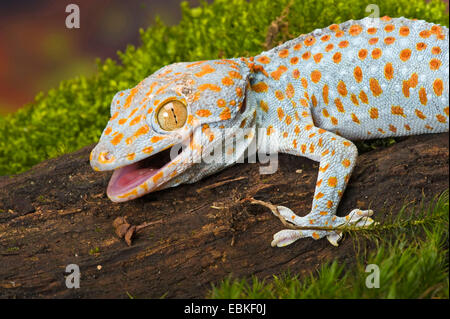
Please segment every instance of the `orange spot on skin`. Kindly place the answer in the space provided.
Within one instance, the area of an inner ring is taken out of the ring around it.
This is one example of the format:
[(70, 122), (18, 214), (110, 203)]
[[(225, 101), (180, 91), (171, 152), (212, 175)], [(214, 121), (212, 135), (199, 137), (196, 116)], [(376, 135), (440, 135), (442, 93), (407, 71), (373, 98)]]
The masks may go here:
[(360, 124), (360, 121), (358, 117), (353, 113), (351, 114), (352, 120), (352, 121), (358, 124)]
[(416, 109), (415, 112), (415, 113), (418, 118), (423, 120), (427, 118), (426, 117), (420, 110)]
[(297, 64), (299, 60), (299, 58), (298, 57), (294, 57), (290, 59), (290, 63), (293, 65)]
[(322, 53), (318, 53), (313, 56), (315, 62), (318, 63), (320, 62), (323, 57), (323, 54)]
[(294, 79), (298, 79), (300, 76), (300, 71), (298, 69), (294, 69), (292, 73), (292, 75)]
[(312, 103), (313, 107), (317, 107), (318, 103), (318, 102), (314, 94), (313, 94), (311, 98)]
[(405, 124), (404, 126), (407, 131), (410, 131), (411, 129), (409, 125)]
[(380, 58), (382, 54), (382, 50), (379, 48), (377, 48), (373, 50), (371, 55), (373, 59), (378, 59)]
[(390, 45), (394, 43), (395, 41), (395, 37), (387, 37), (384, 39), (384, 43), (387, 45)]
[(234, 83), (233, 79), (230, 77), (223, 77), (221, 81), (223, 85), (228, 86), (232, 86)]
[(265, 56), (260, 56), (262, 57), (258, 57), (257, 60), (259, 62), (263, 64), (267, 64), (270, 63), (271, 59), (269, 57)]
[(152, 180), (154, 184), (158, 184), (157, 183), (164, 175), (165, 174), (161, 171), (159, 172), (153, 176)]
[(444, 123), (448, 122), (447, 121), (446, 117), (440, 114), (436, 115), (436, 117), (438, 121), (439, 122)]
[(151, 142), (154, 143), (156, 143), (166, 138), (165, 136), (155, 136), (151, 138)]
[(394, 126), (390, 124), (389, 126), (389, 130), (393, 132), (394, 133), (398, 132), (397, 131), (397, 128)]
[(345, 48), (348, 47), (349, 43), (349, 42), (345, 40), (340, 42), (339, 42), (338, 46), (341, 48)]
[[(277, 70), (272, 72), (271, 75), (272, 78), (276, 80), (279, 80), (282, 75), (288, 70), (286, 66), (280, 65), (277, 69)], [(262, 81), (261, 83), (263, 83)]]
[(427, 47), (426, 43), (422, 42), (420, 42), (416, 44), (416, 50), (421, 51), (426, 49)]
[(220, 115), (220, 119), (223, 120), (227, 120), (231, 118), (231, 116), (230, 109), (227, 107), (225, 107), (221, 113)]
[(391, 108), (391, 113), (394, 115), (403, 116), (401, 117), (406, 117), (406, 115), (404, 113), (404, 109), (402, 107), (398, 106), (396, 106), (392, 105)]
[(283, 92), (279, 91), (281, 90), (276, 90), (275, 93), (276, 98), (281, 101), (282, 100), (284, 99), (284, 95)]
[(267, 113), (269, 109), (269, 107), (267, 103), (265, 101), (261, 100), (260, 103), (260, 107), (263, 111)]
[(325, 42), (330, 40), (331, 36), (329, 35), (325, 35), (321, 37), (321, 41)]
[(443, 81), (440, 79), (436, 79), (433, 83), (433, 88), (434, 92), (437, 96), (441, 96), (443, 92)]
[(371, 35), (375, 34), (377, 32), (377, 28), (373, 27), (371, 27), (367, 29), (367, 33)]
[(142, 117), (142, 115), (140, 115), (134, 118), (134, 119), (130, 121), (129, 125), (132, 126), (140, 122), (140, 121)]
[(286, 96), (289, 98), (293, 98), (295, 94), (295, 90), (293, 85), (290, 83), (288, 83), (286, 89)]
[(392, 63), (389, 62), (385, 64), (384, 71), (384, 75), (387, 80), (391, 80), (393, 79), (394, 71)]
[(359, 35), (362, 31), (362, 27), (359, 25), (352, 25), (349, 29), (349, 34), (353, 36), (355, 36)]
[(123, 138), (123, 134), (121, 133), (120, 133), (116, 135), (115, 136), (111, 141), (111, 144), (116, 145), (120, 143), (120, 142)]
[(357, 106), (359, 105), (359, 102), (356, 95), (355, 94), (351, 94), (351, 99), (353, 104)]
[(267, 127), (267, 135), (270, 136), (274, 131), (273, 126), (271, 125)]
[(377, 119), (379, 117), (379, 113), (377, 108), (374, 107), (369, 110), (369, 114), (372, 119)]
[(316, 40), (314, 36), (308, 36), (304, 41), (304, 45), (307, 46), (311, 46), (316, 43)]
[(371, 45), (376, 45), (374, 44), (378, 43), (379, 39), (377, 38), (372, 38), (370, 39), (369, 39), (368, 43)]
[(212, 114), (210, 110), (205, 109), (201, 109), (196, 112), (196, 115), (200, 117), (208, 117), (212, 115), (210, 114)]
[(297, 136), (300, 132), (300, 129), (298, 125), (296, 125), (294, 131), (294, 132)]
[(339, 98), (336, 98), (334, 101), (336, 107), (339, 112), (344, 113), (345, 113), (345, 110), (341, 101)]
[(327, 202), (327, 208), (331, 209), (333, 206), (333, 202), (329, 200)]
[(307, 148), (306, 144), (302, 144), (301, 147), (301, 152), (304, 154), (306, 152), (306, 148)]
[(316, 232), (313, 232), (312, 235), (313, 238), (317, 240), (318, 239), (320, 239), (320, 235)]
[(339, 26), (337, 24), (333, 24), (329, 26), (329, 29), (334, 32), (338, 31), (339, 30)]
[(368, 51), (365, 49), (361, 49), (360, 51), (359, 49), (358, 56), (360, 60), (364, 60), (367, 56), (368, 55)]
[(236, 87), (236, 94), (238, 97), (242, 97), (243, 95), (243, 91), (240, 87)]
[(332, 43), (328, 44), (325, 48), (325, 51), (328, 52), (330, 52), (332, 49), (333, 51), (334, 45)]
[(333, 56), (332, 58), (334, 63), (340, 63), (342, 56), (343, 55), (339, 52), (336, 52)]
[(439, 69), (442, 63), (439, 59), (434, 58), (430, 60), (429, 65), (431, 70), (435, 71)]
[(342, 161), (342, 165), (347, 168), (351, 165), (351, 163), (349, 159), (345, 159)]
[(315, 70), (311, 72), (311, 79), (314, 83), (318, 83), (320, 81), (321, 77), (321, 72), (317, 70)]
[(134, 160), (135, 157), (135, 153), (131, 153), (127, 155), (127, 160), (131, 161)]
[(293, 146), (296, 150), (297, 146), (297, 141), (295, 138), (292, 143), (293, 143)]
[(153, 152), (153, 148), (154, 147), (150, 146), (145, 148), (141, 151), (144, 152), (142, 153), (149, 154)]
[(371, 78), (370, 81), (370, 88), (372, 92), (372, 94), (376, 97), (380, 96), (382, 93), (383, 92), (379, 84), (377, 79), (373, 78)]
[(449, 115), (449, 107), (448, 106), (444, 108), (444, 112), (448, 117)]
[(345, 35), (345, 34), (342, 30), (338, 30), (337, 32), (336, 30), (335, 37), (339, 38)]
[(288, 49), (284, 49), (280, 51), (278, 55), (279, 55), (280, 58), (286, 58), (289, 54), (289, 53)]
[(330, 118), (332, 124), (335, 126), (339, 123), (338, 122), (337, 118), (333, 117)]
[(337, 185), (337, 178), (335, 177), (330, 177), (328, 180), (328, 186), (332, 187), (336, 187)]
[(323, 193), (319, 192), (319, 194), (318, 192), (314, 198), (316, 199), (319, 199), (323, 197), (325, 195)]
[(361, 90), (359, 96), (360, 99), (363, 103), (368, 104), (368, 98), (366, 94), (363, 90)]
[(436, 46), (432, 48), (432, 51), (431, 49), (432, 54), (437, 55), (441, 53), (441, 48)]
[(217, 102), (217, 106), (220, 107), (225, 107), (226, 105), (226, 101), (223, 99), (218, 99)]
[(442, 28), (440, 26), (436, 25), (435, 25), (433, 26), (432, 26), (430, 30), (432, 34), (438, 35), (442, 33)]
[(110, 121), (111, 121), (117, 118), (119, 114), (119, 112), (115, 112), (111, 118), (110, 117)]
[(210, 64), (206, 64), (201, 67), (201, 71), (198, 72), (194, 74), (194, 75), (198, 77), (202, 77), (207, 74), (215, 72), (216, 70), (209, 65)]
[(342, 144), (347, 147), (350, 147), (348, 146), (352, 145), (352, 143), (348, 141), (343, 141)]
[(300, 43), (297, 44), (292, 48), (297, 51), (301, 49), (302, 48), (302, 44)]
[(219, 92), (221, 91), (221, 87), (213, 84), (205, 83), (207, 84), (203, 84), (199, 85), (198, 90), (198, 91), (203, 92), (201, 91), (209, 90), (217, 92)]
[(404, 62), (408, 60), (411, 56), (411, 50), (409, 49), (403, 49), (400, 53), (399, 58), (400, 56), (400, 59)]
[(131, 191), (122, 195), (117, 196), (120, 198), (128, 198), (132, 196), (137, 196), (138, 194), (136, 189), (135, 189)]
[(111, 133), (112, 129), (111, 127), (107, 127), (104, 132), (105, 135), (109, 135)]
[(280, 121), (282, 121), (282, 120), (284, 117), (284, 112), (282, 108), (280, 106), (277, 110), (277, 114)]
[(337, 90), (340, 95), (344, 97), (347, 96), (347, 88), (344, 81), (340, 80), (337, 86)]
[(308, 51), (302, 54), (302, 59), (304, 60), (308, 60), (311, 56), (311, 52)]
[(420, 37), (425, 38), (425, 39), (430, 37), (431, 36), (431, 32), (428, 30), (424, 30), (420, 32), (419, 35)]
[(323, 87), (322, 94), (324, 103), (327, 105), (329, 104), (329, 90), (328, 85), (325, 84)]
[(419, 98), (422, 105), (426, 105), (427, 103), (427, 96), (426, 91), (424, 87), (421, 87), (419, 90)]
[(301, 82), (303, 87), (306, 89), (308, 87), (308, 83), (306, 79), (307, 78), (301, 78)]
[(354, 70), (353, 74), (356, 81), (356, 82), (360, 83), (363, 79), (363, 75), (362, 70), (359, 66), (356, 66), (354, 69)]
[(406, 26), (402, 26), (401, 28), (400, 26), (399, 33), (400, 35), (404, 37), (408, 36), (410, 32), (409, 28)]
[(396, 27), (392, 24), (387, 24), (389, 25), (386, 25), (384, 29), (385, 29), (385, 31), (389, 33), (390, 32), (392, 32), (395, 28)]
[(268, 85), (264, 82), (259, 82), (251, 86), (252, 90), (258, 93), (263, 93), (268, 91)]

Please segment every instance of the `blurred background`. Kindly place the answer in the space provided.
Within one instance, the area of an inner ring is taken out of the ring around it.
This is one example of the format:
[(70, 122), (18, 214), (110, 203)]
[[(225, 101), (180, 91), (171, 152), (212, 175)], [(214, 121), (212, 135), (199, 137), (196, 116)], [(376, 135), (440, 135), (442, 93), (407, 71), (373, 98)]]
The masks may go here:
[[(12, 112), (32, 101), (37, 93), (58, 85), (59, 81), (81, 75), (88, 75), (94, 73), (96, 69), (95, 58), (108, 58), (117, 59), (116, 51), (125, 49), (127, 44), (139, 45), (140, 41), (139, 36), (139, 28), (146, 28), (152, 24), (156, 16), (160, 17), (165, 24), (170, 25), (177, 24), (181, 17), (180, 0), (71, 0), (67, 1), (43, 0), (1, 0), (0, 5), (0, 114), (6, 114)], [(80, 7), (80, 29), (66, 29), (65, 22), (67, 15), (66, 6), (72, 2)], [(200, 0), (187, 0), (193, 6), (198, 6)]]

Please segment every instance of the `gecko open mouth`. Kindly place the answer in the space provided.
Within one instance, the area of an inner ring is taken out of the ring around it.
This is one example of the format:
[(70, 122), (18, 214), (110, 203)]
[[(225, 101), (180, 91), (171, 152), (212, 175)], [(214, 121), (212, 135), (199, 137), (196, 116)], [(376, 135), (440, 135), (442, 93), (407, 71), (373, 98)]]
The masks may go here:
[(171, 147), (154, 155), (132, 164), (116, 169), (113, 174), (108, 185), (107, 192), (111, 196), (115, 196), (123, 194), (144, 183), (150, 178), (162, 170), (165, 166), (171, 162), (170, 151), (171, 153)]

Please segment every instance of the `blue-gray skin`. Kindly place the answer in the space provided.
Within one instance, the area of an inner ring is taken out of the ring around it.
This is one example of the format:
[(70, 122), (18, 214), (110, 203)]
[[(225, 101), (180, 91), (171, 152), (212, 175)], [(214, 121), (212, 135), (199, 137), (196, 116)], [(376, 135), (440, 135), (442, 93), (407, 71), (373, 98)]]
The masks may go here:
[[(356, 140), (429, 133), (448, 132), (449, 102), (448, 28), (422, 21), (385, 17), (352, 21), (316, 30), (254, 57), (172, 64), (161, 69), (144, 80), (132, 89), (120, 92), (114, 97), (111, 107), (111, 118), (91, 156), (91, 166), (97, 170), (115, 170), (108, 187), (107, 194), (112, 201), (119, 202), (136, 198), (153, 191), (197, 181), (230, 165), (246, 155), (256, 140), (259, 148), (306, 157), (321, 162), (311, 212), (301, 218), (285, 207), (278, 206), (278, 211), (288, 221), (297, 226), (317, 228), (306, 230), (283, 230), (274, 235), (272, 245), (285, 246), (302, 237), (326, 238), (336, 246), (342, 234), (336, 228), (345, 225), (363, 227), (372, 223), (372, 211), (355, 209), (343, 218), (334, 215), (356, 162), (357, 150), (352, 141)], [(211, 152), (223, 149), (212, 161), (205, 160)], [(173, 146), (185, 145), (181, 152), (174, 151)], [(236, 136), (235, 144), (226, 144)]]

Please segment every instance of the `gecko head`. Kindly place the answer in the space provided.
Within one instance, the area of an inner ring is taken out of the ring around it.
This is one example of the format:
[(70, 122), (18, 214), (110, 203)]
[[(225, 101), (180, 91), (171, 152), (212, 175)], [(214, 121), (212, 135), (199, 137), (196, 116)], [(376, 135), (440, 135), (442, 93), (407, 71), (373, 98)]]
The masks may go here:
[[(215, 156), (215, 160), (209, 161), (202, 160), (205, 154), (211, 154), (211, 150), (236, 132), (237, 128), (251, 130), (254, 126), (255, 111), (246, 106), (245, 96), (248, 83), (249, 69), (245, 63), (237, 59), (202, 61), (191, 63), (177, 63), (164, 67), (145, 79), (134, 88), (118, 92), (114, 97), (111, 104), (111, 117), (101, 136), (100, 141), (92, 151), (90, 157), (91, 166), (97, 171), (114, 170), (107, 189), (107, 195), (113, 202), (121, 202), (136, 198), (153, 191), (185, 183), (194, 182), (231, 164), (220, 160), (223, 156)], [(227, 152), (243, 153), (235, 151), (245, 149), (254, 135), (250, 132), (235, 148), (229, 148)]]

